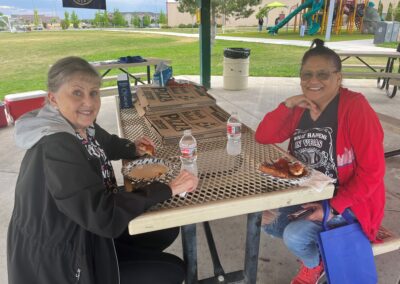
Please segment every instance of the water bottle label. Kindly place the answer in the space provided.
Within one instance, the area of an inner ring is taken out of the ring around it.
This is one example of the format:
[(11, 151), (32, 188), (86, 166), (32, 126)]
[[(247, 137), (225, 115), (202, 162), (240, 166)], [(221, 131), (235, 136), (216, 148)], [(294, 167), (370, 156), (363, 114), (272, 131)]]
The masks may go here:
[(189, 159), (194, 157), (195, 155), (196, 157), (196, 147), (184, 147), (186, 148), (181, 148), (181, 156), (184, 158), (189, 158)]
[(228, 123), (227, 128), (227, 133), (230, 135), (237, 135), (241, 134), (241, 125), (229, 125)]

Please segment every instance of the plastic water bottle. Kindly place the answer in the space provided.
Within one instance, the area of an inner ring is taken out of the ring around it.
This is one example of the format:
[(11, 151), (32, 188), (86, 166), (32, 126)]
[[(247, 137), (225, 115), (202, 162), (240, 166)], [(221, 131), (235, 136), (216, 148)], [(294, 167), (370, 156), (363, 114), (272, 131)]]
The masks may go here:
[(186, 170), (196, 176), (198, 175), (197, 164), (196, 159), (197, 161), (197, 142), (193, 135), (192, 134), (190, 129), (184, 131), (184, 134), (179, 143), (181, 154), (180, 158), (181, 162), (181, 170)]
[(242, 125), (239, 118), (237, 111), (233, 112), (232, 113), (227, 122), (227, 151), (228, 155), (239, 155), (241, 152), (241, 129)]

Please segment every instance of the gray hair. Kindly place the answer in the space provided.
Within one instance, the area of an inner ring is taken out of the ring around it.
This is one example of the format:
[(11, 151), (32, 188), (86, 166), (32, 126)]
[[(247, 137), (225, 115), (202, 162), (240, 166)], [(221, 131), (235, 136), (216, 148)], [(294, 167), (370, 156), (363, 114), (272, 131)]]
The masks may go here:
[(48, 91), (53, 92), (57, 92), (60, 87), (66, 82), (70, 79), (70, 77), (78, 73), (92, 77), (98, 80), (99, 87), (101, 84), (101, 78), (98, 72), (94, 68), (94, 67), (85, 60), (79, 57), (73, 56), (69, 56), (71, 57), (66, 57), (59, 60), (51, 67), (48, 73), (48, 77), (47, 82)]

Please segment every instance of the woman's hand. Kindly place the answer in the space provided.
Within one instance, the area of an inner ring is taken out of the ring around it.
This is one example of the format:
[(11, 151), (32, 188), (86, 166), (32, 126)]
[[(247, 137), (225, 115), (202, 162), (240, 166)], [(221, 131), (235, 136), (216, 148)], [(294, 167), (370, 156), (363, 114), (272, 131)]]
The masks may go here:
[[(313, 208), (313, 213), (305, 218), (306, 219), (312, 221), (318, 221), (322, 222), (324, 214), (324, 210), (322, 204), (320, 203), (308, 203), (301, 206), (304, 208)], [(329, 216), (327, 220), (328, 222), (334, 215), (331, 213), (329, 213)]]
[(296, 106), (308, 109), (312, 112), (310, 113), (319, 114), (320, 110), (318, 106), (312, 101), (305, 96), (303, 95), (295, 95), (297, 96), (293, 96), (286, 99), (284, 103), (288, 108), (292, 108)]
[(176, 195), (185, 192), (190, 192), (194, 191), (197, 187), (198, 183), (198, 178), (192, 174), (185, 170), (183, 170), (178, 176), (169, 183), (169, 185), (172, 191), (172, 195)]
[(136, 155), (139, 156), (143, 156), (145, 153), (146, 155), (145, 147), (139, 147), (142, 145), (149, 145), (155, 148), (155, 144), (154, 143), (149, 137), (145, 136), (142, 137), (134, 141), (135, 146), (136, 150)]

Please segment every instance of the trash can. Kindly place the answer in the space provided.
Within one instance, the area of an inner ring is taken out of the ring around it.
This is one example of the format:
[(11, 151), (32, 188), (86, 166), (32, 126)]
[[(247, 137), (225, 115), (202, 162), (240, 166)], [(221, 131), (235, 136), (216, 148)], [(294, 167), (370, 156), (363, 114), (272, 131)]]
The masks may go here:
[(398, 22), (394, 21), (393, 24), (392, 34), (391, 35), (390, 42), (397, 42), (398, 37), (400, 29), (400, 22)]
[(377, 44), (385, 42), (390, 42), (391, 40), (392, 33), (393, 29), (393, 22), (383, 21), (381, 22), (377, 22), (377, 26), (375, 32), (373, 44)]
[(244, 48), (225, 48), (224, 51), (223, 77), (223, 85), (224, 89), (231, 90), (240, 90), (248, 88), (249, 63), (250, 49)]

